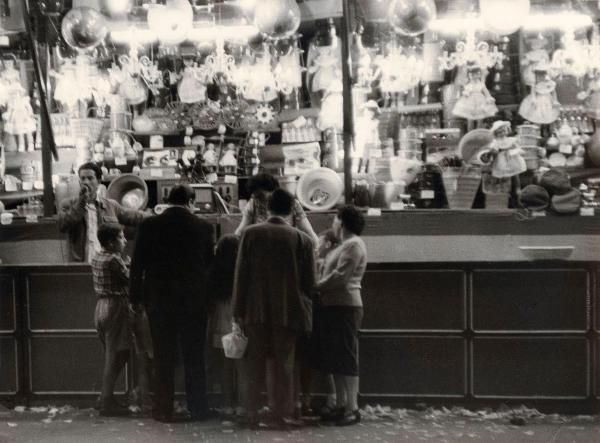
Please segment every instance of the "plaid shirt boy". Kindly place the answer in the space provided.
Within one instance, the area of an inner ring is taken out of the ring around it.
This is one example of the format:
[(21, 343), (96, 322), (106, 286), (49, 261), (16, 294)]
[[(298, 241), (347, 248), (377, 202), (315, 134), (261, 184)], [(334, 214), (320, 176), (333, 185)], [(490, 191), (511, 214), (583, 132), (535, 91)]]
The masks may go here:
[(93, 276), (93, 281), (95, 293), (99, 298), (118, 297), (127, 297), (129, 280), (129, 271), (120, 254), (107, 251), (103, 247), (93, 258), (91, 264)]

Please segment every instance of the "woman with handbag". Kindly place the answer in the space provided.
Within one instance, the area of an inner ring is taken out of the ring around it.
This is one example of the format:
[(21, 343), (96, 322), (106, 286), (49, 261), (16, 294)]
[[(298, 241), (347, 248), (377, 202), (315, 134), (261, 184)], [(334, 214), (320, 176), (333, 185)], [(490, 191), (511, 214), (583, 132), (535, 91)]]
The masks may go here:
[(363, 314), (361, 291), (361, 283), (367, 264), (367, 253), (365, 244), (360, 236), (365, 224), (363, 215), (352, 205), (346, 205), (339, 209), (331, 227), (342, 243), (328, 254), (323, 265), (323, 273), (317, 284), (319, 295), (320, 308), (318, 336), (320, 356), (319, 366), (324, 372), (333, 374), (336, 391), (336, 409), (322, 418), (335, 421), (338, 426), (352, 425), (360, 421), (357, 399), (359, 382), (358, 361), (358, 334)]

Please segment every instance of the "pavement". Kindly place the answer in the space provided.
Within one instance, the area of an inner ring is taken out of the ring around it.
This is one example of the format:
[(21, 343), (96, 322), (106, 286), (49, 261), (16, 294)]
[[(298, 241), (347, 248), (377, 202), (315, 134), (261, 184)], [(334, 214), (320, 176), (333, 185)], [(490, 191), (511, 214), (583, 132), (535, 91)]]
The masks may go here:
[(125, 418), (102, 418), (94, 409), (79, 409), (68, 406), (47, 406), (30, 408), (0, 409), (0, 443), (13, 442), (75, 443), (100, 442), (164, 443), (177, 442), (321, 442), (325, 443), (346, 442), (482, 442), (516, 443), (525, 442), (600, 442), (600, 417), (585, 415), (570, 416), (554, 414), (544, 415), (533, 409), (526, 408), (471, 411), (461, 408), (426, 408), (420, 411), (377, 406), (367, 406), (362, 409), (362, 422), (356, 425), (342, 428), (313, 422), (300, 429), (282, 431), (242, 429), (231, 421), (213, 419), (201, 422), (170, 424), (157, 423), (150, 418), (135, 417)]

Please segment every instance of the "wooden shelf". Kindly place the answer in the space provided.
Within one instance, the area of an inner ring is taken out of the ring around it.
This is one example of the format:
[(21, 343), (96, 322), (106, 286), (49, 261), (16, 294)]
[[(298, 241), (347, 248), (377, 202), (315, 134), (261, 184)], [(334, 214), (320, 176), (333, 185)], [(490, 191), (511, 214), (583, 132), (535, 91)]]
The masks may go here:
[(0, 200), (5, 201), (10, 201), (21, 200), (26, 199), (32, 197), (39, 197), (43, 195), (43, 190), (33, 190), (31, 191), (26, 191), (4, 192), (0, 192)]

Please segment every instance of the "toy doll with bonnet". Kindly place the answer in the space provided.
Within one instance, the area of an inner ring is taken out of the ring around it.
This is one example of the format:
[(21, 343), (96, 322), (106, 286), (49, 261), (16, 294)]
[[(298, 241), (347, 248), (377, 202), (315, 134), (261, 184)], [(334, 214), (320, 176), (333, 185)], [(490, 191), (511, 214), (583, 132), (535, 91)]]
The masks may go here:
[(511, 123), (507, 121), (495, 121), (491, 128), (494, 138), (490, 146), (491, 151), (495, 157), (491, 166), (491, 172), (494, 177), (499, 178), (512, 177), (526, 171), (526, 163), (522, 156), (523, 151), (518, 145), (515, 137), (508, 137), (511, 130)]
[(560, 104), (557, 99), (556, 90), (556, 83), (548, 77), (548, 73), (549, 67), (547, 63), (540, 63), (534, 67), (535, 82), (530, 94), (525, 97), (521, 103), (519, 109), (519, 114), (528, 121), (538, 124), (551, 124), (559, 117), (560, 109)]
[(470, 120), (479, 120), (493, 116), (499, 111), (495, 104), (495, 100), (490, 94), (482, 78), (482, 69), (476, 62), (469, 62), (467, 66), (467, 74), (468, 80), (462, 91), (461, 96), (457, 101), (452, 112), (454, 116), (461, 117)]

